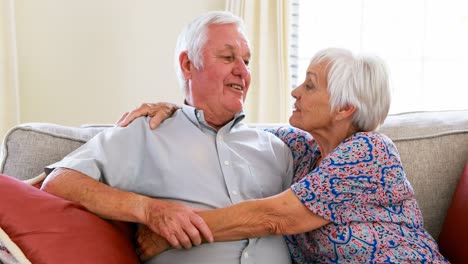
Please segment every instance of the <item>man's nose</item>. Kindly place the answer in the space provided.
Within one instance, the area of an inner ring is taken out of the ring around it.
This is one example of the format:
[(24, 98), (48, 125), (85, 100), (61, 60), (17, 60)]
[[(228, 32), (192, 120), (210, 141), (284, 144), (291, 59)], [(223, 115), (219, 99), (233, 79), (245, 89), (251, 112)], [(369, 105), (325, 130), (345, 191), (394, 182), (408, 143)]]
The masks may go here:
[(237, 59), (233, 70), (233, 74), (239, 76), (240, 76), (244, 78), (250, 73), (250, 70), (248, 66), (243, 60), (243, 59), (239, 58), (241, 59)]

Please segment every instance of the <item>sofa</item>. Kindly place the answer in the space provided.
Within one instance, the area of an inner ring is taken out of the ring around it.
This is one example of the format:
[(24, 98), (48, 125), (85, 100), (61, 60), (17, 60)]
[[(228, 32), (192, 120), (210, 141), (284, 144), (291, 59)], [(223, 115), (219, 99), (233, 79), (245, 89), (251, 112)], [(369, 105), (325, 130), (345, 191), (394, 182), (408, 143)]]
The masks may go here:
[[(445, 217), (452, 200), (453, 195), (461, 174), (468, 159), (468, 111), (438, 111), (436, 112), (416, 112), (393, 115), (389, 116), (379, 131), (388, 136), (394, 141), (399, 151), (408, 178), (414, 189), (416, 198), (422, 211), (426, 230), (437, 240), (442, 229)], [(80, 127), (73, 127), (43, 123), (29, 123), (19, 125), (11, 129), (5, 137), (2, 146), (0, 160), (0, 173), (14, 177), (22, 181), (31, 179), (42, 173), (44, 166), (56, 162), (107, 127), (108, 126), (84, 125)], [(270, 126), (273, 124), (257, 124), (252, 126)]]

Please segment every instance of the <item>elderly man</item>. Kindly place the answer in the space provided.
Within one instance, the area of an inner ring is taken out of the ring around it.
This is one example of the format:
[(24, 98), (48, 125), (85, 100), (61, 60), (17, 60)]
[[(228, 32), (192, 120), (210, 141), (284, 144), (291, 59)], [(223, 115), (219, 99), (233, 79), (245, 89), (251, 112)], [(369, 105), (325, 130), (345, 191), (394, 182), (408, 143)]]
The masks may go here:
[(215, 11), (200, 16), (187, 26), (178, 39), (176, 54), (178, 65), (178, 75), (185, 92), (185, 105), (155, 130), (148, 127), (149, 118), (139, 118), (127, 127), (114, 127), (103, 132), (59, 162), (51, 165), (45, 170), (50, 173), (43, 186), (45, 191), (79, 203), (102, 218), (141, 223), (163, 237), (175, 248), (151, 259), (146, 263), (290, 263), (290, 257), (283, 238), (278, 236), (203, 244), (190, 250), (177, 248), (200, 244), (200, 234), (211, 242), (213, 238), (207, 226), (191, 207), (202, 209), (209, 209), (225, 207), (245, 200), (263, 198), (279, 193), (289, 187), (292, 177), (292, 156), (288, 147), (271, 133), (250, 129), (241, 123), (244, 116), (242, 109), (250, 84), (250, 76), (248, 65), (250, 58), (250, 48), (243, 29), (242, 21), (228, 12)]

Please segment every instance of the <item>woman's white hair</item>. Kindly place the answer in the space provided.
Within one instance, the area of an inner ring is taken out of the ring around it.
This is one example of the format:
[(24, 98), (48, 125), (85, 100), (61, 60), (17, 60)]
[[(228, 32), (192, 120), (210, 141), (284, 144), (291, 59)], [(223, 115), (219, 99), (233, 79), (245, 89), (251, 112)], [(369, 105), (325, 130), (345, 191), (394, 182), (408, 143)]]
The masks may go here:
[(242, 19), (227, 11), (211, 11), (196, 18), (184, 28), (178, 37), (175, 52), (175, 67), (180, 86), (184, 91), (187, 87), (187, 82), (184, 77), (180, 68), (179, 57), (182, 52), (187, 51), (189, 60), (192, 62), (197, 69), (201, 69), (203, 66), (202, 52), (207, 40), (207, 30), (210, 25), (217, 24), (235, 24), (238, 28), (240, 32), (245, 33), (245, 28)]
[(390, 107), (391, 97), (389, 74), (385, 62), (377, 56), (371, 55), (354, 55), (349, 50), (334, 48), (330, 48), (319, 51), (311, 60), (311, 64), (316, 64), (324, 61), (327, 62), (328, 72), (327, 78), (331, 109), (336, 110), (350, 105), (355, 106), (356, 110), (352, 118), (352, 123), (354, 127), (360, 131), (370, 131), (374, 130), (383, 123), (387, 116)]

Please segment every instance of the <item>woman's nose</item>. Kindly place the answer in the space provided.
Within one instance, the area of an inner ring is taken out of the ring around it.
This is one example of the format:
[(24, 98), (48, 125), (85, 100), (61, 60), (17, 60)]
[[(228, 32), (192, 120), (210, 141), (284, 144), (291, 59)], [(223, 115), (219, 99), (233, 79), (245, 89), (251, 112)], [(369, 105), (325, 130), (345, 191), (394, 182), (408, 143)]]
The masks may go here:
[(296, 99), (297, 99), (299, 95), (299, 91), (298, 90), (299, 86), (295, 88), (291, 91), (291, 93), (292, 97)]

